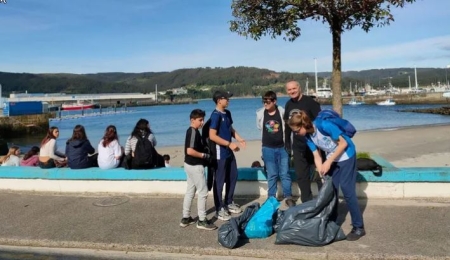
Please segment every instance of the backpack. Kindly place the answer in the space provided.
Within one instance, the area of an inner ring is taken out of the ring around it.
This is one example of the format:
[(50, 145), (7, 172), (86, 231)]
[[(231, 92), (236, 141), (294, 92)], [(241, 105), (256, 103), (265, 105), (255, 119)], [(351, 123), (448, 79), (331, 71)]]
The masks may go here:
[[(204, 125), (202, 129), (202, 134), (201, 132), (202, 137), (202, 141), (204, 145), (204, 152), (210, 155), (212, 160), (216, 160), (217, 158), (216, 143), (210, 140), (209, 137), (209, 133), (211, 121), (211, 119), (209, 118)], [(220, 126), (220, 121), (219, 123), (219, 128)]]
[(136, 137), (137, 141), (134, 153), (134, 158), (132, 159), (132, 163), (134, 167), (144, 168), (152, 168), (155, 166), (155, 162), (153, 161), (157, 158), (154, 158), (155, 150), (153, 145), (149, 139), (148, 140), (149, 134), (146, 134), (143, 138), (142, 136)]
[(315, 118), (317, 119), (325, 121), (329, 121), (339, 127), (339, 128), (343, 133), (345, 135), (351, 138), (355, 135), (357, 131), (356, 129), (348, 120), (341, 118), (339, 114), (333, 110), (329, 109), (327, 109), (319, 112), (318, 116)]

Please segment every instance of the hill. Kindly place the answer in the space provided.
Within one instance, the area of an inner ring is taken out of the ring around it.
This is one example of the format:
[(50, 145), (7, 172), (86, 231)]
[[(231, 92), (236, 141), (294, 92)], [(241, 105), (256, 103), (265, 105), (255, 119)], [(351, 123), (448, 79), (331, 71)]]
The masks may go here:
[[(251, 95), (257, 95), (269, 89), (283, 91), (285, 82), (289, 80), (299, 80), (303, 88), (308, 77), (310, 89), (314, 84), (314, 72), (300, 73), (276, 72), (271, 70), (251, 67), (206, 68), (180, 69), (168, 72), (123, 73), (119, 72), (88, 74), (71, 74), (67, 73), (53, 74), (9, 73), (0, 71), (0, 84), (2, 84), (4, 94), (8, 95), (13, 92), (46, 93), (56, 92), (73, 93), (92, 93), (149, 92), (154, 91), (156, 83), (161, 91), (175, 88), (186, 87), (189, 95), (196, 98), (209, 97), (212, 89), (223, 88), (232, 91), (236, 96)], [(358, 71), (349, 71), (343, 72), (343, 90), (348, 89), (351, 84), (360, 86), (367, 83), (376, 88), (381, 88), (388, 85), (389, 79), (396, 87), (408, 87), (408, 76), (410, 76), (412, 85), (414, 85), (414, 68), (394, 68), (392, 69), (377, 69)], [(445, 82), (450, 73), (449, 69), (431, 68), (417, 68), (419, 85), (423, 86)], [(322, 85), (323, 78), (330, 78), (331, 72), (319, 72), (319, 85)]]

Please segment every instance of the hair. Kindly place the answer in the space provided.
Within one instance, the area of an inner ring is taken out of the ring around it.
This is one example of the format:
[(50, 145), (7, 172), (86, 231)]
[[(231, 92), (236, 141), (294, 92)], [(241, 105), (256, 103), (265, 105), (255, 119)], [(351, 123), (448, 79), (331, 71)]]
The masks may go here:
[(261, 168), (262, 167), (260, 162), (258, 161), (254, 161), (251, 166), (251, 168)]
[(271, 99), (269, 100), (273, 101), (277, 100), (277, 97), (275, 92), (273, 91), (267, 91), (262, 97), (262, 99)]
[(40, 152), (40, 148), (36, 146), (34, 146), (24, 155), (23, 160), (27, 160), (33, 156), (38, 154)]
[(130, 136), (139, 137), (143, 135), (151, 134), (152, 132), (150, 128), (149, 127), (149, 121), (141, 118), (142, 119), (139, 119), (134, 128)]
[(163, 157), (165, 161), (169, 161), (170, 159), (170, 155), (166, 154), (164, 154)]
[(312, 122), (310, 118), (307, 114), (306, 112), (301, 110), (300, 112), (293, 114), (291, 118), (289, 119), (288, 124), (291, 128), (305, 128), (307, 132), (309, 132), (314, 128)]
[(11, 155), (15, 155), (16, 151), (20, 149), (18, 146), (11, 146), (9, 149), (8, 153), (4, 156), (1, 158), (0, 159), (0, 163), (4, 163), (4, 162), (8, 161)]
[(54, 127), (50, 127), (46, 135), (42, 141), (41, 142), (41, 147), (45, 145), (46, 143), (52, 139), (56, 139), (56, 138), (53, 134), (54, 130), (58, 130), (58, 127), (52, 126)]
[(190, 119), (204, 118), (205, 116), (205, 111), (204, 111), (200, 109), (195, 109), (191, 111), (190, 115)]
[(112, 141), (116, 140), (118, 141), (117, 129), (116, 128), (114, 125), (110, 125), (106, 128), (105, 133), (102, 139), (103, 139), (102, 143), (103, 147), (107, 147)]
[(67, 142), (67, 143), (74, 140), (87, 140), (87, 138), (84, 126), (80, 125), (76, 125), (73, 130), (73, 132), (72, 136)]

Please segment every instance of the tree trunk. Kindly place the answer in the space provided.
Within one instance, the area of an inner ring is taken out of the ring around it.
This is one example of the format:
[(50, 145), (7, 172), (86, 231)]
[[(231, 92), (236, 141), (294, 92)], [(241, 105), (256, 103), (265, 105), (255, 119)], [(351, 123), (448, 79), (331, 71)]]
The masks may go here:
[(332, 32), (333, 52), (332, 56), (333, 60), (332, 71), (332, 105), (334, 110), (342, 116), (343, 116), (342, 105), (342, 101), (341, 78), (341, 28), (332, 28)]

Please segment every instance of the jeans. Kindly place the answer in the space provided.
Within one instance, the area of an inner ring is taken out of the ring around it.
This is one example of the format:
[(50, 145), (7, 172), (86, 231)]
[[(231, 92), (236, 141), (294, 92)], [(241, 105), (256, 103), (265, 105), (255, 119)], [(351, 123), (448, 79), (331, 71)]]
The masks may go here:
[(345, 200), (351, 217), (352, 225), (355, 228), (364, 228), (364, 224), (362, 214), (359, 206), (358, 201), (356, 194), (356, 178), (357, 174), (356, 161), (356, 154), (354, 156), (344, 161), (333, 163), (331, 168), (328, 174), (332, 177), (333, 185), (338, 193), (340, 187), (342, 191)]
[(291, 187), (291, 179), (289, 173), (289, 157), (284, 147), (278, 148), (271, 148), (262, 146), (262, 154), (267, 173), (268, 183), (268, 196), (276, 197), (277, 189), (277, 183), (279, 177), (282, 185), (283, 193), (285, 198), (291, 198), (292, 194)]

